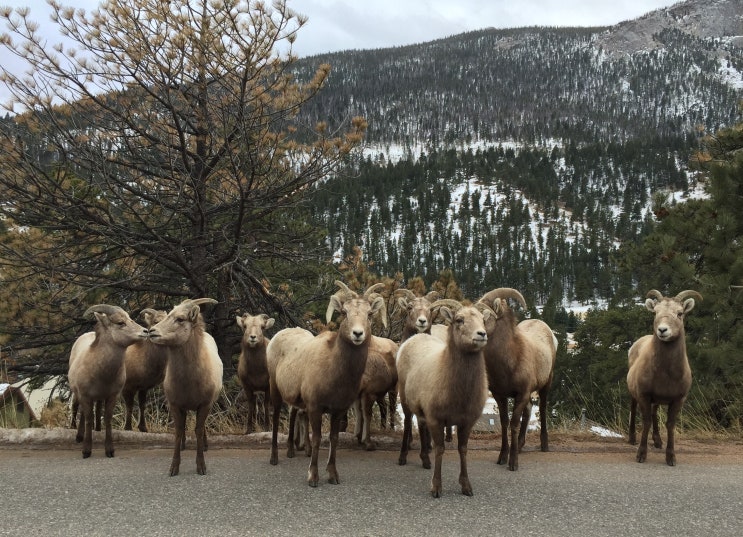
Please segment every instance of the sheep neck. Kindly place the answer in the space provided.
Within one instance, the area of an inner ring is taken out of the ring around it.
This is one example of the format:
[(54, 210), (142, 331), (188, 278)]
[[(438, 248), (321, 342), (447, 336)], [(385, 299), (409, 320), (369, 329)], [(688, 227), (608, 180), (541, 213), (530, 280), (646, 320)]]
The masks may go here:
[(685, 333), (682, 329), (680, 335), (672, 341), (664, 342), (654, 336), (652, 340), (653, 352), (654, 358), (653, 363), (656, 369), (668, 372), (683, 372), (688, 366), (688, 360), (686, 350)]

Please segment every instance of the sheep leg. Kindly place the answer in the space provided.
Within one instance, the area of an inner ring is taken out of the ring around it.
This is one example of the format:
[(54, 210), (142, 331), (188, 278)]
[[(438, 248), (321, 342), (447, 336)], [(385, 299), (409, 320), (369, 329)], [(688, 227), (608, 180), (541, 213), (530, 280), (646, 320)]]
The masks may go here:
[(101, 432), (101, 420), (103, 404), (103, 400), (97, 400), (95, 403), (95, 431)]
[(94, 402), (90, 401), (80, 403), (81, 411), (80, 423), (79, 423), (77, 436), (82, 438), (83, 445), (82, 450), (82, 454), (83, 458), (87, 458), (91, 456), (92, 450), (92, 433), (94, 426), (94, 416), (93, 414)]
[(122, 396), (124, 400), (126, 409), (124, 430), (132, 430), (132, 419), (134, 400), (134, 392), (127, 390), (122, 392)]
[[(277, 443), (279, 423), (281, 410), (281, 399), (272, 396), (273, 410), (272, 433), (272, 437), (270, 459), (270, 465), (278, 465), (278, 447)], [(275, 387), (271, 389), (272, 393), (275, 391)]]
[(404, 416), (403, 421), (403, 432), (400, 452), (398, 462), (399, 465), (405, 465), (407, 461), (407, 455), (409, 451), (412, 435), (412, 417), (410, 411), (403, 406), (403, 412)]
[(448, 425), (445, 428), (445, 441), (448, 442), (452, 442), (453, 438), (452, 426)]
[[(433, 475), (431, 483), (431, 496), (438, 499), (441, 495), (442, 486), (441, 479), (441, 469), (444, 451), (445, 451), (445, 428), (442, 424), (434, 423), (427, 424), (426, 428), (431, 436), (435, 450), (435, 463)], [(430, 461), (428, 467), (430, 469)]]
[(636, 445), (636, 423), (637, 401), (632, 397), (630, 407), (630, 415), (629, 419), (628, 442), (632, 445)]
[(298, 411), (298, 407), (291, 406), (290, 411), (289, 424), (288, 428), (287, 443), (287, 458), (293, 458), (295, 455), (295, 449), (296, 443), (295, 439), (296, 423), (296, 419)]
[(310, 411), (308, 408), (307, 412), (309, 423), (312, 430), (311, 441), (312, 449), (311, 460), (308, 472), (308, 484), (312, 487), (317, 487), (319, 479), (318, 470), (318, 461), (321, 437), (322, 412), (315, 410)]
[[(72, 417), (71, 421), (70, 428), (75, 429), (77, 428), (77, 417), (79, 409), (79, 402), (77, 398), (73, 396), (72, 403), (72, 407), (71, 411)], [(78, 438), (80, 439), (76, 439), (77, 442), (81, 442), (83, 438)]]
[[(426, 420), (420, 416), (418, 416), (418, 420), (420, 441), (420, 456), (423, 468), (427, 469), (431, 468), (430, 454), (432, 450), (431, 447), (432, 437), (430, 429)], [(442, 436), (443, 434), (443, 425), (442, 427)]]
[(549, 452), (549, 446), (547, 424), (547, 410), (548, 388), (545, 388), (539, 392), (539, 402), (540, 424), (540, 450), (543, 452)]
[(389, 410), (389, 424), (390, 430), (395, 430), (396, 422), (397, 396), (397, 390), (392, 390), (388, 392)]
[(185, 436), (186, 411), (181, 409), (180, 407), (172, 406), (170, 410), (173, 417), (175, 432), (175, 447), (170, 469), (170, 476), (174, 476), (178, 475), (181, 458), (181, 449)]
[(636, 457), (637, 463), (642, 463), (646, 461), (647, 455), (647, 444), (652, 418), (652, 406), (648, 400), (644, 399), (638, 402), (642, 416), (642, 429), (640, 443), (637, 452)]
[(269, 426), (269, 412), (268, 393), (264, 391), (263, 400), (263, 430), (267, 430)]
[(145, 416), (146, 412), (147, 396), (147, 390), (138, 390), (138, 397), (139, 417), (138, 428), (140, 432), (147, 432), (146, 420)]
[(112, 420), (113, 412), (117, 402), (117, 396), (111, 396), (105, 402), (105, 413), (104, 417), (105, 433), (104, 445), (105, 449), (105, 453), (107, 457), (114, 457), (114, 449), (112, 435)]
[(518, 448), (519, 454), (525, 444), (525, 440), (526, 434), (530, 420), (533, 405), (530, 398), (529, 398), (525, 407), (522, 414), (521, 421), (518, 438)]
[(468, 441), (471, 431), (472, 426), (465, 426), (457, 425), (458, 450), (460, 458), (460, 471), (459, 482), (461, 486), (462, 494), (469, 496), (473, 496), (473, 490), (468, 476), (467, 463), (467, 451)]
[(254, 422), (256, 411), (255, 394), (251, 391), (246, 390), (247, 404), (247, 417), (246, 434), (254, 433)]
[(365, 406), (362, 401), (364, 396), (363, 394), (353, 402), (353, 407), (355, 418), (354, 430), (354, 434), (356, 437), (359, 444), (362, 444), (363, 430), (363, 424), (365, 417), (362, 413)]
[(652, 428), (653, 444), (655, 448), (662, 449), (663, 443), (659, 432), (658, 411), (658, 405), (653, 405), (652, 410)]
[(200, 475), (206, 475), (206, 469), (204, 453), (208, 448), (205, 425), (206, 420), (209, 414), (211, 405), (205, 405), (198, 408), (196, 412), (196, 420), (195, 431), (197, 448), (196, 463), (197, 473)]
[(330, 430), (330, 444), (329, 455), (326, 469), (329, 476), (327, 481), (331, 484), (340, 484), (339, 476), (336, 465), (336, 455), (341, 419), (345, 412), (340, 413), (331, 413)]
[(684, 402), (683, 398), (671, 401), (668, 407), (668, 414), (666, 422), (667, 434), (666, 457), (666, 462), (668, 466), (676, 466), (675, 447), (675, 427), (676, 421)]
[(386, 429), (387, 415), (387, 409), (385, 395), (387, 394), (383, 394), (376, 399), (379, 408), (380, 418), (380, 429)]
[(524, 421), (524, 415), (530, 405), (530, 394), (526, 393), (521, 399), (515, 401), (513, 412), (510, 421), (510, 440), (511, 444), (509, 450), (508, 466), (509, 470), (514, 471), (518, 470), (519, 438), (521, 434), (521, 429), (525, 428)]
[(500, 465), (506, 464), (508, 457), (509, 442), (508, 439), (509, 421), (508, 406), (508, 402), (507, 398), (497, 397), (496, 401), (499, 413), (501, 430), (501, 449), (496, 463)]
[(363, 420), (361, 436), (361, 442), (367, 451), (372, 451), (376, 449), (374, 442), (370, 439), (370, 427), (372, 412), (373, 399), (368, 395), (362, 396), (361, 404), (363, 416)]
[[(298, 432), (296, 436), (299, 443), (296, 449), (301, 449), (303, 448), (307, 457), (311, 457), (311, 450), (310, 435), (308, 423), (307, 413), (303, 411), (298, 414), (298, 420), (299, 428)], [(304, 437), (300, 441), (300, 435)]]

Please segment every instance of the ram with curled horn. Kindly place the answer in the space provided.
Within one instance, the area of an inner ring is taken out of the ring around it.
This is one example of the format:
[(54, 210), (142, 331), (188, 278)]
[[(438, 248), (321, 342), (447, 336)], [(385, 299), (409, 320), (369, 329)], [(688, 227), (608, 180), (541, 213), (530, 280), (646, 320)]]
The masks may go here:
[(653, 289), (646, 294), (645, 308), (654, 313), (653, 333), (641, 337), (629, 348), (627, 383), (631, 398), (629, 432), (629, 443), (636, 444), (636, 414), (638, 406), (642, 415), (642, 434), (636, 457), (637, 462), (644, 462), (647, 457), (647, 442), (652, 421), (654, 447), (663, 448), (659, 430), (657, 412), (657, 406), (664, 404), (668, 405), (666, 424), (667, 433), (666, 462), (670, 467), (676, 465), (675, 446), (675, 424), (691, 387), (692, 375), (686, 350), (684, 321), (686, 316), (695, 306), (695, 299), (702, 301), (702, 294), (693, 290), (683, 290), (674, 297), (664, 297), (660, 291)]
[[(497, 320), (486, 323), (488, 334), (488, 342), (483, 352), (485, 359), (489, 388), (498, 406), (501, 424), (501, 447), (497, 464), (507, 464), (510, 470), (518, 470), (518, 456), (524, 444), (532, 407), (531, 395), (536, 391), (539, 396), (540, 428), (540, 449), (548, 452), (547, 414), (548, 395), (553, 378), (557, 347), (557, 340), (549, 326), (543, 321), (536, 319), (527, 319), (518, 323), (515, 313), (508, 305), (508, 299), (516, 300), (526, 309), (526, 302), (520, 292), (511, 288), (499, 288), (486, 293), (478, 302), (490, 306), (496, 314)], [(509, 420), (508, 401), (511, 396), (514, 400), (512, 415)]]

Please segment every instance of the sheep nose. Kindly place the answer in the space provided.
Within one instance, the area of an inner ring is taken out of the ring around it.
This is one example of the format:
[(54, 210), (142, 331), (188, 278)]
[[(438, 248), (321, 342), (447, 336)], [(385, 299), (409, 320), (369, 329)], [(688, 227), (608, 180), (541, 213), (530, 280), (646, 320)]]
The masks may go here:
[(354, 337), (357, 339), (361, 339), (363, 337), (364, 333), (364, 331), (362, 330), (353, 330), (352, 332)]
[(478, 336), (483, 339), (487, 339), (487, 334), (485, 330), (480, 330), (478, 331), (477, 332)]
[(668, 330), (668, 328), (666, 327), (659, 327), (658, 330), (659, 335), (665, 335), (665, 334)]

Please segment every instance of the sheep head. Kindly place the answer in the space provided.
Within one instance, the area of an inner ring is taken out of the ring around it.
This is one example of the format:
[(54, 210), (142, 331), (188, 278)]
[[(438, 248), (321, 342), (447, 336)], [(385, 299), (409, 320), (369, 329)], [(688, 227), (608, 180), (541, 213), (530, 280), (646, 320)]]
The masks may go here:
[(105, 332), (110, 339), (117, 345), (126, 347), (138, 341), (141, 333), (145, 329), (129, 317), (129, 316), (121, 307), (104, 304), (100, 304), (89, 307), (84, 313), (84, 317), (89, 317), (92, 313), (97, 322), (96, 327), (96, 332), (97, 336)]
[[(332, 296), (326, 311), (326, 324), (331, 322), (334, 311), (342, 312), (341, 304), (348, 300), (359, 298), (359, 294), (352, 290), (340, 280), (336, 280), (335, 283), (340, 289)], [(384, 305), (384, 300), (377, 290), (385, 288), (385, 284), (381, 283), (377, 283), (369, 287), (363, 294), (363, 298), (372, 303), (378, 298), (382, 299), (382, 305)], [(380, 314), (384, 328), (387, 328), (388, 322), (386, 308), (380, 308), (374, 312)]]
[(690, 290), (683, 291), (674, 297), (665, 297), (657, 290), (653, 289), (647, 293), (646, 308), (655, 314), (654, 323), (654, 334), (661, 342), (670, 342), (684, 336), (684, 316), (693, 309), (695, 305), (694, 297), (703, 301), (702, 295), (696, 291)]
[(237, 324), (243, 332), (242, 344), (249, 347), (255, 347), (264, 340), (264, 336), (263, 332), (274, 325), (276, 320), (265, 314), (261, 314), (254, 316), (246, 313), (241, 316), (236, 317)]
[(432, 302), (438, 298), (438, 293), (434, 291), (430, 292), (424, 297), (418, 297), (411, 291), (407, 289), (397, 289), (394, 294), (397, 298), (397, 304), (402, 311), (406, 312), (406, 326), (413, 331), (420, 333), (426, 332), (430, 330), (433, 315), (431, 308)]
[(485, 322), (496, 314), (485, 304), (476, 304), (472, 306), (464, 306), (456, 301), (442, 300), (436, 302), (432, 306), (436, 306), (448, 324), (448, 337), (450, 344), (466, 352), (476, 352), (484, 348), (488, 340)]
[(326, 316), (328, 323), (332, 317), (333, 312), (337, 311), (341, 313), (341, 319), (339, 329), (339, 336), (355, 345), (361, 345), (371, 336), (371, 320), (385, 305), (384, 298), (374, 293), (376, 286), (369, 287), (363, 297), (359, 297), (357, 293), (350, 291), (341, 281), (335, 283), (341, 287), (340, 291), (331, 296)]
[(148, 328), (153, 326), (162, 320), (167, 316), (167, 312), (160, 310), (156, 310), (149, 308), (144, 308), (140, 313), (140, 318), (144, 321), (144, 325)]
[(179, 346), (185, 344), (191, 337), (196, 328), (203, 330), (203, 321), (200, 314), (200, 304), (215, 304), (219, 301), (209, 298), (200, 298), (198, 299), (188, 299), (173, 308), (166, 317), (150, 328), (143, 330), (142, 337), (146, 337), (156, 344), (170, 346)]

